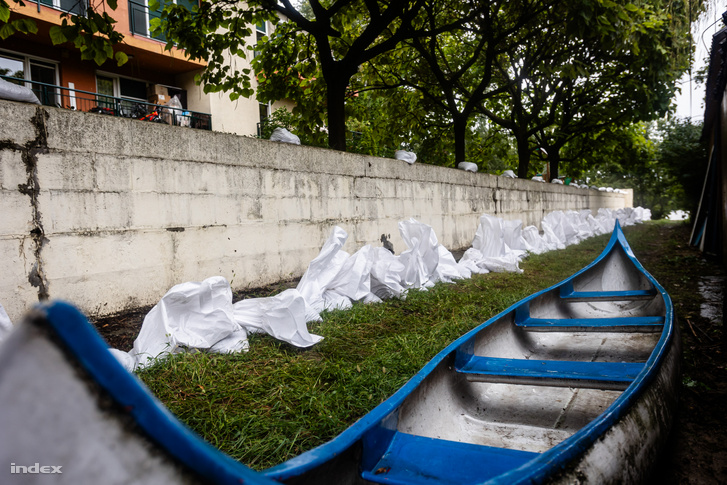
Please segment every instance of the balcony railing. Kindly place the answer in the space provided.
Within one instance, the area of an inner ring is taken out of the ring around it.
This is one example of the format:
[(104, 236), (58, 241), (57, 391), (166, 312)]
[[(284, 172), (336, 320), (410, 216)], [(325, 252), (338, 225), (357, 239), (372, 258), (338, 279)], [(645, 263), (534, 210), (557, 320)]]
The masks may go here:
[(51, 106), (106, 115), (144, 120), (179, 126), (208, 130), (212, 129), (211, 115), (182, 109), (158, 105), (137, 100), (111, 96), (17, 78), (2, 75), (2, 79), (31, 88), (43, 105)]

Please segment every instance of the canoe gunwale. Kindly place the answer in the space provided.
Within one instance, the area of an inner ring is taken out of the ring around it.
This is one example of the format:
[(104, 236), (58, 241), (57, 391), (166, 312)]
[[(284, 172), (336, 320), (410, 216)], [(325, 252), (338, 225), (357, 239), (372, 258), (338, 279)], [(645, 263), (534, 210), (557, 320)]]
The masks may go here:
[(585, 452), (602, 434), (625, 414), (644, 388), (650, 384), (655, 378), (673, 337), (673, 309), (670, 297), (664, 289), (636, 258), (617, 222), (610, 240), (600, 255), (589, 264), (564, 280), (529, 296), (517, 302), (473, 329), (450, 344), (440, 352), (403, 386), (390, 397), (332, 440), (261, 473), (277, 481), (283, 481), (303, 474), (319, 466), (332, 457), (344, 453), (378, 423), (398, 410), (409, 394), (429, 376), (439, 364), (464, 345), (473, 340), (477, 334), (487, 327), (543, 294), (553, 291), (591, 269), (599, 263), (619, 244), (636, 268), (647, 278), (664, 300), (665, 308), (664, 323), (660, 338), (642, 369), (634, 380), (604, 412), (570, 437), (521, 467), (487, 481), (488, 485), (500, 484), (541, 483), (562, 470), (571, 462)]

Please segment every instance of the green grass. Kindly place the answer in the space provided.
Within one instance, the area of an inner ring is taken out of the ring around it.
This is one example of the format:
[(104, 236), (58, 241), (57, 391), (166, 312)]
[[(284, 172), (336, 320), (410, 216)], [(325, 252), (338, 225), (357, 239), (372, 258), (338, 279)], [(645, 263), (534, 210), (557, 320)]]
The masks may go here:
[(455, 339), (529, 294), (554, 284), (590, 263), (602, 250), (609, 236), (599, 236), (563, 250), (530, 257), (520, 264), (524, 274), (486, 274), (452, 284), (439, 284), (428, 291), (412, 291), (405, 300), (392, 300), (372, 305), (355, 304), (351, 310), (326, 312), (322, 322), (309, 324), (310, 331), (326, 338), (308, 351), (300, 351), (266, 336), (254, 335), (250, 338), (250, 353), (234, 355), (217, 355), (202, 353), (176, 355), (138, 374), (152, 392), (184, 422), (211, 443), (236, 459), (256, 469), (267, 468), (330, 440), (396, 391), (435, 355)]

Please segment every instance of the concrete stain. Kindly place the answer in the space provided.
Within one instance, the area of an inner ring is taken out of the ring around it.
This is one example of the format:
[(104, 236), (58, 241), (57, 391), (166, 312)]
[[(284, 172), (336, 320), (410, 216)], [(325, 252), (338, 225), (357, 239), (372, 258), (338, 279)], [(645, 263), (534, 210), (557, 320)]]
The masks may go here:
[(30, 120), (35, 129), (35, 138), (24, 145), (13, 144), (8, 142), (0, 142), (1, 148), (8, 148), (20, 152), (26, 170), (27, 178), (25, 183), (18, 185), (18, 191), (30, 198), (32, 213), (32, 221), (29, 236), (33, 243), (33, 252), (35, 260), (28, 275), (28, 280), (32, 286), (38, 288), (38, 300), (42, 301), (49, 298), (49, 285), (43, 269), (42, 249), (48, 241), (45, 235), (42, 220), (42, 215), (39, 202), (40, 186), (38, 176), (38, 154), (47, 152), (47, 129), (46, 122), (49, 114), (43, 108), (38, 107), (35, 114)]

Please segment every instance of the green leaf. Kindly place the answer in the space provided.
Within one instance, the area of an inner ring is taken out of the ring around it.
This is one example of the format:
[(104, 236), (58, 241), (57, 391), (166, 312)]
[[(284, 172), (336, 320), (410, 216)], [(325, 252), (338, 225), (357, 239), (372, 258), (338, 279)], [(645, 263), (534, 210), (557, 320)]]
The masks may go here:
[(103, 64), (108, 58), (107, 54), (106, 53), (103, 49), (96, 49), (95, 54), (94, 52), (93, 59), (95, 63), (99, 66), (103, 65)]
[(117, 8), (117, 0), (106, 0), (107, 5), (113, 10), (116, 10)]
[(12, 34), (16, 32), (16, 30), (14, 26), (10, 23), (6, 23), (0, 27), (0, 39), (5, 39), (11, 36)]
[(127, 62), (128, 62), (128, 57), (126, 53), (119, 51), (115, 53), (115, 58), (117, 62), (117, 66), (121, 66)]
[(38, 28), (34, 20), (30, 19), (21, 19), (22, 24), (23, 22), (24, 28), (23, 32), (33, 34), (37, 34), (38, 30)]
[(8, 22), (10, 14), (10, 10), (9, 6), (4, 0), (0, 0), (0, 21), (4, 22)]

